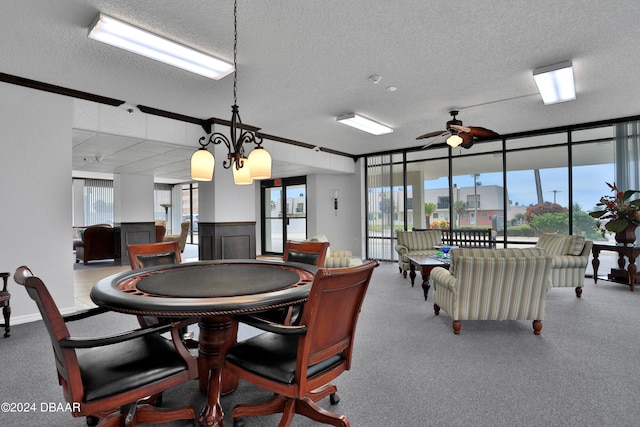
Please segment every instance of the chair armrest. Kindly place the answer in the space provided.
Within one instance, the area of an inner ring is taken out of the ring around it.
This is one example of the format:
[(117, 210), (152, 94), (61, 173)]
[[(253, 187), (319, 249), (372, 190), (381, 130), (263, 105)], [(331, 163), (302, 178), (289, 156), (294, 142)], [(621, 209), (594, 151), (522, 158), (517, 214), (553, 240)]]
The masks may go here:
[(552, 264), (552, 268), (582, 268), (587, 266), (588, 262), (588, 256), (564, 255), (559, 255), (551, 257)]
[(396, 244), (395, 249), (399, 254), (403, 255), (407, 253), (408, 251), (408, 247), (404, 245), (400, 244)]
[(87, 318), (104, 313), (110, 310), (106, 308), (100, 307), (93, 308), (79, 311), (63, 316), (63, 321), (68, 322), (75, 321)]
[(283, 335), (300, 334), (298, 335), (306, 334), (307, 330), (306, 325), (294, 325), (290, 326), (277, 323), (266, 320), (254, 315), (237, 315), (233, 317), (238, 321), (257, 328), (265, 331)]
[(432, 282), (434, 286), (445, 286), (448, 290), (452, 292), (456, 292), (456, 288), (455, 283), (457, 278), (451, 274), (448, 270), (442, 267), (436, 267), (431, 270), (430, 277)]
[(163, 333), (169, 331), (175, 326), (172, 322), (168, 324), (156, 325), (151, 327), (138, 329), (108, 336), (89, 338), (75, 338), (71, 337), (62, 339), (60, 341), (60, 345), (65, 348), (90, 348), (109, 345), (130, 340), (148, 335)]

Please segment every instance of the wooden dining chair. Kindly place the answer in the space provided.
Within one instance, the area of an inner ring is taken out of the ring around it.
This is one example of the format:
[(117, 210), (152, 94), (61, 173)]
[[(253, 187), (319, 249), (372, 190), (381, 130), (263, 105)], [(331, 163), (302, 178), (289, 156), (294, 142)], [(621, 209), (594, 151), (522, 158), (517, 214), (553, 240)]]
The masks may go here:
[[(338, 403), (337, 387), (330, 382), (351, 367), (355, 330), (361, 308), (374, 268), (378, 266), (378, 261), (369, 261), (359, 266), (333, 269), (322, 269), (317, 272), (299, 324), (291, 326), (255, 322), (251, 324), (267, 332), (232, 345), (225, 358), (224, 369), (251, 383), (274, 393), (273, 398), (263, 403), (235, 405), (232, 416), (236, 427), (243, 425), (241, 417), (283, 413), (279, 427), (289, 426), (295, 412), (322, 423), (342, 427), (349, 427), (349, 422), (346, 416), (333, 413), (319, 407), (316, 402), (329, 395), (331, 404)], [(210, 389), (219, 392), (218, 375), (212, 375)]]
[[(137, 269), (162, 265), (181, 263), (181, 253), (178, 241), (168, 241), (166, 242), (143, 244), (131, 244), (127, 245), (130, 263), (132, 269)], [(185, 344), (189, 348), (197, 348), (197, 342), (190, 338), (186, 337), (188, 330), (188, 324), (192, 324), (198, 322), (195, 318), (190, 320), (186, 319), (183, 320), (184, 325), (180, 330), (180, 336)], [(172, 321), (172, 319), (161, 318), (145, 316), (139, 316), (138, 319), (141, 326), (146, 326), (159, 323), (166, 323)]]
[[(37, 277), (25, 266), (17, 268), (14, 278), (16, 282), (25, 287), (30, 297), (36, 302), (51, 339), (59, 383), (63, 389), (64, 397), (71, 407), (73, 417), (87, 417), (87, 424), (103, 426), (134, 426), (138, 424), (151, 424), (166, 423), (170, 421), (195, 419), (195, 409), (189, 406), (175, 409), (158, 408), (149, 404), (164, 391), (198, 377), (197, 361), (177, 338), (179, 324), (175, 323), (156, 325), (112, 335), (86, 338), (72, 337), (67, 327), (67, 322), (80, 320), (105, 313), (106, 309), (96, 308), (62, 316), (43, 281)], [(164, 338), (159, 334), (170, 331), (174, 339), (170, 340)]]
[(147, 267), (169, 264), (181, 263), (181, 254), (178, 241), (168, 241), (166, 242), (144, 244), (131, 244), (127, 245), (127, 249), (129, 256), (130, 264), (132, 269), (137, 269)]
[(283, 257), (283, 261), (288, 262), (299, 262), (322, 267), (324, 265), (330, 243), (328, 242), (306, 241), (289, 241), (291, 240), (285, 242)]
[[(283, 261), (288, 262), (298, 262), (322, 267), (324, 265), (328, 249), (330, 245), (330, 242), (305, 241), (301, 242), (293, 241), (286, 241), (283, 254)], [(299, 316), (303, 307), (302, 303), (292, 306), (270, 310), (269, 311), (256, 313), (254, 316), (260, 318), (258, 319), (284, 324), (288, 324), (295, 323)]]
[(2, 306), (2, 311), (3, 315), (4, 323), (0, 323), (0, 327), (4, 327), (5, 329), (4, 337), (6, 338), (10, 336), (10, 322), (11, 308), (10, 303), (11, 295), (8, 291), (8, 280), (10, 273), (6, 272), (2, 272), (0, 275), (3, 281), (3, 286), (0, 292), (0, 306)]

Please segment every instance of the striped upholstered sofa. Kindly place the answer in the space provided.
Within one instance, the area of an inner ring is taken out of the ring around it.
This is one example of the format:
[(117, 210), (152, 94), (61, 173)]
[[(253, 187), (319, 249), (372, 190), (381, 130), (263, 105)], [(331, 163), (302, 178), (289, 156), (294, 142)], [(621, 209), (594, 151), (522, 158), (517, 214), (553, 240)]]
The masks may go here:
[(533, 320), (533, 328), (536, 335), (540, 334), (544, 317), (546, 296), (551, 286), (551, 258), (545, 255), (544, 249), (536, 248), (506, 248), (502, 249), (459, 248), (450, 250), (451, 261), (450, 270), (440, 267), (433, 268), (430, 276), (433, 287), (434, 307), (437, 316), (441, 308), (450, 315), (453, 321), (454, 334), (459, 334), (461, 320)]
[(554, 287), (575, 287), (576, 297), (581, 297), (582, 291), (584, 284), (585, 272), (589, 259), (593, 243), (591, 240), (586, 240), (583, 236), (575, 235), (564, 235), (547, 233), (540, 236), (536, 245), (537, 248), (541, 248), (545, 250), (545, 255), (551, 257), (552, 262), (551, 269), (551, 280)]

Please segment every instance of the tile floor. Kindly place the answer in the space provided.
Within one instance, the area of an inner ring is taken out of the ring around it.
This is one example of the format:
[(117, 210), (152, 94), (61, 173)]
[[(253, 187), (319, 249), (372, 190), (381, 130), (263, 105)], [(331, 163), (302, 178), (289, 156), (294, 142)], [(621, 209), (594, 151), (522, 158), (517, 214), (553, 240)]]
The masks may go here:
[[(91, 288), (98, 280), (130, 269), (130, 265), (116, 265), (112, 262), (105, 262), (103, 263), (95, 262), (86, 267), (75, 269), (73, 273), (74, 279), (74, 288), (75, 308), (79, 310), (95, 307), (89, 296)], [(183, 262), (198, 261), (198, 250), (197, 245), (186, 245), (185, 250), (182, 255)]]

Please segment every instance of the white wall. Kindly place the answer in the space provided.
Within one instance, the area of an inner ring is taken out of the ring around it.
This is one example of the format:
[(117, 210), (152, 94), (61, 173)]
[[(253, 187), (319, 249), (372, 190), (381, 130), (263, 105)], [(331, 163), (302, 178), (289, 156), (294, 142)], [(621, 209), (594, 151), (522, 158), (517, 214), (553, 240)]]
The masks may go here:
[(10, 285), (12, 313), (11, 324), (17, 324), (37, 318), (38, 309), (24, 289), (13, 281), (13, 274), (18, 266), (26, 265), (45, 282), (61, 310), (67, 311), (74, 306), (71, 197), (72, 189), (71, 175), (72, 143), (71, 131), (72, 117), (72, 100), (69, 98), (8, 84), (0, 83), (0, 198), (0, 271), (11, 272)]
[(148, 176), (128, 174), (115, 174), (113, 183), (114, 189), (114, 224), (137, 222), (147, 222), (154, 221), (154, 177), (149, 175)]
[[(332, 250), (350, 250), (354, 256), (363, 257), (364, 253), (362, 247), (362, 223), (363, 213), (361, 201), (363, 192), (360, 170), (355, 174), (311, 175), (307, 177), (308, 223), (308, 235), (325, 234), (330, 242)], [(334, 210), (334, 192), (337, 188), (338, 192), (338, 209)]]
[(233, 174), (231, 169), (226, 169), (222, 166), (223, 161), (227, 160), (227, 150), (225, 145), (215, 145), (215, 163), (213, 183), (215, 187), (214, 196), (214, 222), (232, 222), (257, 221), (256, 210), (255, 187), (260, 186), (259, 182), (254, 181), (252, 185), (235, 185), (233, 181)]

